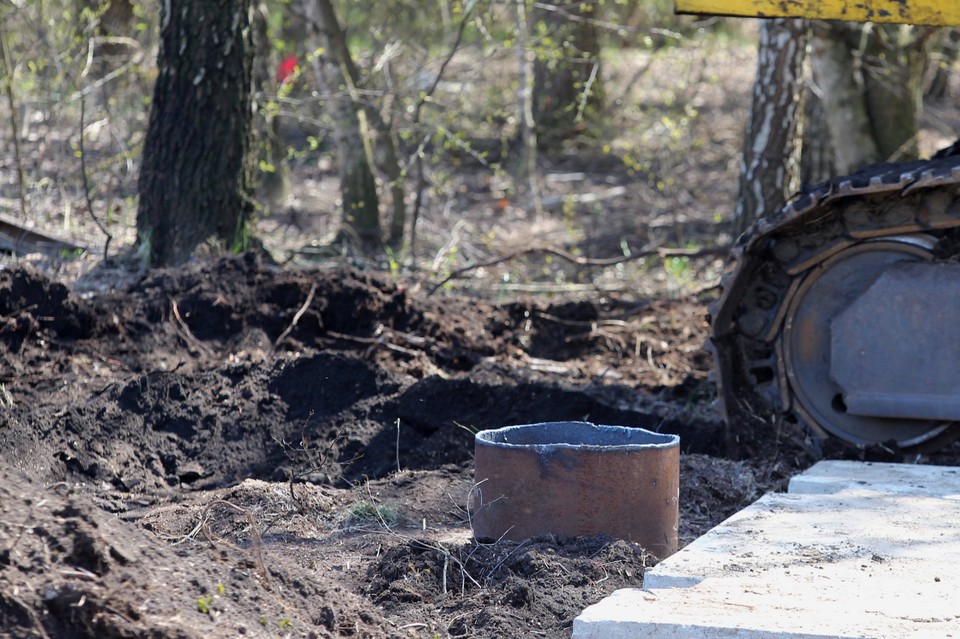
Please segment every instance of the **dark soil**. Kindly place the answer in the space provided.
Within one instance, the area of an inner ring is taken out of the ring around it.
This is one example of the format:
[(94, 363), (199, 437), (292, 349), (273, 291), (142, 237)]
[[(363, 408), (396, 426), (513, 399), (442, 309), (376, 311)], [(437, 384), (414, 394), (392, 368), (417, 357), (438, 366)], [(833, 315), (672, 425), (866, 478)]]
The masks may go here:
[(681, 434), (681, 542), (688, 542), (813, 460), (798, 443), (771, 433), (730, 433), (714, 412), (704, 350), (706, 299), (597, 299), (544, 306), (427, 294), (420, 285), (347, 269), (285, 270), (252, 254), (148, 274), (113, 290), (95, 292), (113, 273), (66, 285), (26, 264), (0, 271), (0, 441), (0, 635), (12, 637), (567, 637), (576, 614), (618, 587), (639, 586), (653, 558), (635, 544), (608, 538), (544, 538), (482, 545), (471, 539), (467, 497), (472, 485), (473, 433), (480, 429), (551, 420), (580, 420), (642, 427)]
[[(709, 405), (710, 387), (704, 380), (703, 305), (700, 301), (641, 300), (499, 305), (465, 297), (433, 296), (378, 275), (348, 270), (283, 270), (251, 255), (151, 273), (114, 290), (95, 292), (93, 278), (67, 285), (26, 264), (0, 271), (0, 359), (3, 496), (0, 502), (0, 633), (15, 637), (458, 636), (565, 636), (576, 613), (619, 586), (638, 585), (651, 558), (638, 546), (609, 538), (539, 538), (520, 543), (477, 544), (470, 535), (467, 497), (472, 481), (473, 432), (510, 424), (577, 419), (680, 433), (684, 447), (683, 538), (688, 541), (735, 510), (787, 471), (721, 458), (725, 431)], [(683, 384), (661, 387), (664, 368), (686, 371)], [(687, 329), (674, 331), (649, 318), (678, 316)], [(658, 346), (654, 350), (622, 348), (643, 341)]]

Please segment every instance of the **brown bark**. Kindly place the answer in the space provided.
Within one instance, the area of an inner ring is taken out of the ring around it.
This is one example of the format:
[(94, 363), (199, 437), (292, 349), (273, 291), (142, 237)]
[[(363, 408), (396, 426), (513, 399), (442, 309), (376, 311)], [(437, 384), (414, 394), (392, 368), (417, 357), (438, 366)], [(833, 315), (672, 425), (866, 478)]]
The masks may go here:
[(268, 208), (282, 201), (290, 192), (290, 179), (286, 159), (286, 148), (280, 137), (278, 111), (270, 105), (278, 90), (275, 71), (278, 61), (270, 46), (268, 34), (268, 11), (265, 1), (255, 0), (255, 7), (253, 13), (253, 36), (255, 48), (253, 75), (254, 140), (257, 162), (254, 177), (254, 191), (261, 206)]
[(860, 28), (842, 23), (818, 22), (812, 25), (811, 56), (815, 92), (823, 104), (825, 124), (831, 138), (834, 169), (842, 175), (879, 160), (880, 154), (873, 136), (872, 128), (864, 100), (863, 83), (857, 72), (858, 63), (850, 46)]
[(920, 116), (922, 112), (923, 74), (931, 29), (904, 25), (874, 25), (869, 29), (863, 50), (864, 98), (873, 134), (881, 161), (899, 161), (916, 159), (919, 155), (918, 133)]
[(320, 38), (325, 52), (319, 71), (326, 85), (326, 96), (327, 107), (334, 121), (339, 172), (341, 181), (342, 209), (341, 237), (352, 238), (369, 247), (379, 247), (382, 242), (379, 211), (379, 201), (374, 173), (374, 157), (372, 132), (368, 116), (370, 112), (360, 104), (357, 87), (360, 75), (350, 54), (345, 33), (329, 0), (304, 0), (314, 34)]
[(538, 57), (534, 67), (534, 111), (538, 139), (543, 145), (583, 132), (590, 120), (601, 114), (604, 104), (604, 92), (601, 72), (600, 47), (595, 19), (598, 7), (596, 2), (590, 1), (571, 3), (555, 0), (543, 5), (534, 18), (545, 23), (545, 30), (556, 44)]
[(917, 136), (922, 105), (922, 80), (931, 30), (901, 25), (860, 25), (818, 21), (814, 27), (812, 54), (815, 90), (824, 102), (826, 123), (832, 140), (834, 161), (837, 173), (844, 174), (875, 162), (915, 159), (919, 153)]
[(944, 31), (933, 48), (930, 62), (933, 67), (931, 78), (925, 93), (925, 97), (937, 100), (948, 98), (950, 77), (960, 55), (960, 28), (955, 28)]
[(753, 220), (772, 213), (784, 205), (787, 195), (799, 189), (799, 164), (802, 141), (802, 91), (807, 25), (805, 21), (789, 19), (765, 20), (761, 27), (756, 79), (754, 84), (749, 122), (746, 131), (739, 190), (734, 219), (736, 232), (743, 232)]
[(406, 221), (405, 193), (402, 170), (398, 152), (400, 142), (392, 122), (386, 120), (374, 103), (368, 100), (361, 100), (356, 90), (362, 79), (348, 47), (346, 34), (340, 26), (330, 0), (318, 0), (326, 24), (334, 28), (335, 32), (331, 33), (335, 38), (329, 42), (334, 49), (335, 57), (348, 79), (351, 90), (351, 97), (362, 109), (368, 123), (378, 134), (376, 142), (382, 156), (380, 164), (390, 192), (392, 209), (387, 243), (397, 249), (402, 244)]
[(836, 175), (830, 131), (826, 123), (826, 114), (823, 102), (817, 91), (807, 91), (804, 96), (803, 135), (801, 153), (800, 185), (804, 185), (820, 183)]
[(161, 11), (161, 43), (158, 61), (158, 71), (139, 182), (140, 199), (137, 219), (138, 241), (141, 254), (150, 266), (185, 262), (199, 245), (207, 243), (220, 250), (244, 250), (250, 243), (250, 228), (254, 210), (249, 194), (252, 177), (251, 130), (251, 85), (253, 44), (251, 40), (251, 0), (220, 0), (216, 2), (193, 2), (189, 0), (169, 0)]

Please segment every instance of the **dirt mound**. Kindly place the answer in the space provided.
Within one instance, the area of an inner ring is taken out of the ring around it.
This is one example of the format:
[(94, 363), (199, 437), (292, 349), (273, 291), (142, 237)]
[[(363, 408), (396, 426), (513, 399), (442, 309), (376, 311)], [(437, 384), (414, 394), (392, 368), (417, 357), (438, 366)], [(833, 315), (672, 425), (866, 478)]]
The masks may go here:
[[(349, 269), (287, 270), (253, 254), (135, 276), (106, 272), (68, 286), (31, 267), (0, 270), (0, 513), (0, 637), (434, 637), (568, 636), (574, 615), (616, 587), (639, 585), (650, 558), (635, 545), (603, 538), (539, 538), (520, 543), (479, 544), (472, 539), (468, 498), (473, 482), (473, 435), (478, 430), (522, 423), (574, 419), (647, 428), (681, 434), (681, 541), (689, 541), (813, 459), (810, 450), (779, 434), (727, 431), (712, 408), (713, 388), (706, 380), (704, 300), (623, 298), (496, 304), (481, 299), (427, 294), (428, 287)], [(737, 440), (750, 462), (722, 458)]]
[(520, 543), (506, 542), (488, 545), (469, 543), (447, 548), (424, 540), (412, 539), (389, 550), (370, 569), (366, 594), (388, 613), (407, 614), (408, 609), (426, 606), (441, 610), (452, 603), (456, 613), (443, 630), (451, 637), (482, 636), (516, 636), (517, 629), (510, 612), (537, 620), (527, 631), (538, 630), (549, 636), (560, 636), (570, 632), (573, 618), (613, 587), (641, 587), (644, 570), (651, 562), (638, 546), (603, 537), (569, 538), (551, 537), (534, 538)]

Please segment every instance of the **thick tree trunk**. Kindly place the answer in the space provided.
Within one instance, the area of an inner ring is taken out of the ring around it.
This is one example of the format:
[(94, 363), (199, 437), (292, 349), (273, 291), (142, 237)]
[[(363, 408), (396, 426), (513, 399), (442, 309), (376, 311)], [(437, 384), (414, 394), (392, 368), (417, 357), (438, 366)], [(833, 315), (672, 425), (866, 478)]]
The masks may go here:
[(788, 195), (799, 189), (799, 165), (802, 142), (802, 91), (807, 25), (806, 21), (789, 19), (765, 20), (761, 27), (756, 79), (753, 90), (749, 123), (746, 131), (739, 190), (734, 219), (735, 230), (742, 233), (755, 219), (769, 214), (782, 207)]
[(158, 60), (158, 72), (139, 181), (140, 200), (137, 220), (138, 240), (141, 254), (151, 266), (185, 262), (200, 244), (210, 243), (219, 250), (242, 250), (248, 248), (254, 208), (249, 193), (252, 178), (251, 131), (252, 124), (251, 95), (252, 57), (251, 0), (221, 0), (217, 2), (195, 2), (188, 0), (168, 0), (161, 11), (161, 45)]
[(590, 0), (573, 3), (554, 0), (543, 6), (552, 5), (552, 8), (541, 8), (535, 15), (536, 20), (546, 23), (545, 30), (556, 43), (552, 48), (540, 47), (544, 52), (539, 55), (534, 66), (534, 111), (539, 141), (545, 145), (582, 132), (590, 120), (599, 116), (604, 107), (604, 92), (601, 72), (600, 47), (595, 19), (598, 4)]

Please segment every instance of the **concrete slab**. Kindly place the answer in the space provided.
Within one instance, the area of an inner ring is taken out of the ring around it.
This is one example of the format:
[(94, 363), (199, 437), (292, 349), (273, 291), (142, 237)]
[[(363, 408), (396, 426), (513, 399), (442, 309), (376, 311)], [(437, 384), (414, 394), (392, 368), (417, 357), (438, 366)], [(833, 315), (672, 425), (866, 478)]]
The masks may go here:
[(960, 499), (960, 468), (909, 464), (877, 463), (866, 463), (846, 461), (822, 461), (801, 474), (790, 478), (788, 492), (792, 494), (829, 494), (849, 490), (870, 490), (898, 494), (915, 494)]
[(573, 639), (690, 638), (758, 638), (869, 637), (878, 639), (960, 637), (960, 501), (950, 484), (958, 480), (957, 468), (894, 467), (831, 462), (808, 471), (813, 480), (794, 483), (804, 492), (818, 487), (828, 494), (770, 494), (732, 517), (645, 574), (644, 589), (622, 590), (584, 611), (574, 622)]

